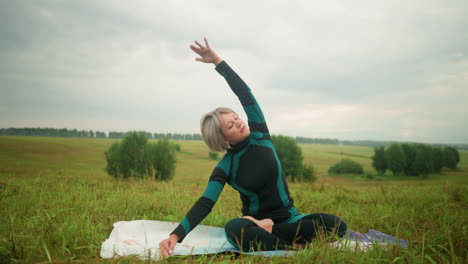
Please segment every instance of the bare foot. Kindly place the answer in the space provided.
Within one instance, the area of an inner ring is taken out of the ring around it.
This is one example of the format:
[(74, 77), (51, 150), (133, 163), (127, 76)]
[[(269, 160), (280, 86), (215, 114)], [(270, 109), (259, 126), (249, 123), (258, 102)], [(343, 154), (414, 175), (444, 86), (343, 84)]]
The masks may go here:
[(274, 224), (275, 223), (271, 220), (273, 219), (266, 218), (261, 220), (258, 220), (250, 216), (243, 216), (242, 218), (248, 219), (255, 223), (256, 225), (270, 233), (272, 233), (272, 228)]

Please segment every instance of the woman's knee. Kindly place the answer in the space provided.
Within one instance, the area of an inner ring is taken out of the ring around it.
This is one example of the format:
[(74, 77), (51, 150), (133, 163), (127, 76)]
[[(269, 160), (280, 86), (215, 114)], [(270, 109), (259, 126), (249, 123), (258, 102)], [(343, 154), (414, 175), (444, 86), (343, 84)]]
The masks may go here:
[(316, 214), (311, 214), (304, 217), (303, 220), (310, 220), (314, 221), (318, 225), (317, 228), (320, 228), (320, 225), (323, 225), (323, 228), (328, 232), (338, 235), (339, 237), (343, 237), (346, 233), (347, 229), (347, 224), (339, 217), (331, 214), (319, 213), (314, 213)]
[(334, 234), (340, 237), (340, 238), (344, 236), (346, 234), (347, 228), (347, 224), (339, 217), (334, 215), (328, 214), (326, 214), (327, 218), (326, 216), (325, 224), (327, 225), (327, 230), (331, 231)]
[(340, 217), (334, 216), (336, 217), (335, 222), (336, 229), (336, 233), (340, 238), (345, 236), (345, 235), (347, 231), (347, 225)]
[(231, 244), (239, 249), (239, 245), (241, 244), (244, 239), (244, 232), (245, 228), (249, 226), (255, 224), (253, 222), (247, 219), (243, 218), (236, 218), (231, 220), (226, 224), (225, 229), (225, 234), (227, 239)]

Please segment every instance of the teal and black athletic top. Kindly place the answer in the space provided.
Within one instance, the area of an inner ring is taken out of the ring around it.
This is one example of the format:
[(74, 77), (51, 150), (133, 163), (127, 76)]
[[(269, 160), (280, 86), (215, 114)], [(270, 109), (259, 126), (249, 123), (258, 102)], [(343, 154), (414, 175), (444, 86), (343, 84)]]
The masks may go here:
[(180, 224), (171, 234), (176, 234), (179, 238), (179, 242), (208, 215), (219, 197), (226, 183), (230, 185), (239, 192), (243, 205), (242, 214), (251, 216), (257, 219), (271, 218), (276, 224), (286, 221), (299, 214), (293, 205), (293, 200), (290, 196), (280, 162), (273, 146), (267, 126), (262, 112), (250, 89), (245, 83), (230, 67), (224, 60), (215, 68), (226, 80), (233, 91), (238, 97), (247, 115), (250, 135), (241, 142), (231, 147), (214, 169), (208, 183), (206, 190), (189, 211)]

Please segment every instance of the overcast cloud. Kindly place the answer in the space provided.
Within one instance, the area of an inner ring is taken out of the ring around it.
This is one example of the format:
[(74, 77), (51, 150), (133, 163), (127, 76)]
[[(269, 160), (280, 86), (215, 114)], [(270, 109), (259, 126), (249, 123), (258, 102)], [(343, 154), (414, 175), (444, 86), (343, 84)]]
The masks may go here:
[(0, 11), (0, 127), (47, 127), (111, 131), (145, 130), (155, 132), (198, 133), (200, 116), (218, 106), (228, 106), (242, 112), (240, 105), (221, 76), (213, 70), (213, 66), (194, 61), (195, 55), (187, 46), (206, 35), (216, 52), (231, 65), (251, 87), (263, 109), (272, 133), (294, 136), (327, 138), (412, 141), (438, 143), (468, 143), (468, 1), (429, 1), (425, 0), (399, 1), (174, 1), (51, 1), (2, 1)]

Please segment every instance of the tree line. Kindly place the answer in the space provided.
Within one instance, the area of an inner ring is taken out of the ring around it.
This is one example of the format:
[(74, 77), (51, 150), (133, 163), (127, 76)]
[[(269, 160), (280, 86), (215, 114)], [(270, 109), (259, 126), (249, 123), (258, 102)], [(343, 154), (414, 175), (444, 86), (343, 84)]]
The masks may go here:
[(456, 169), (460, 159), (459, 151), (455, 148), (450, 146), (440, 147), (434, 147), (426, 144), (394, 143), (387, 147), (382, 146), (378, 147), (374, 147), (374, 154), (372, 157), (372, 165), (378, 172), (383, 174), (388, 170), (392, 172), (395, 175), (417, 176), (421, 175), (425, 176), (431, 173), (440, 173), (443, 167), (451, 169)]
[(101, 131), (86, 130), (68, 129), (64, 128), (60, 129), (52, 128), (0, 128), (0, 135), (23, 136), (35, 136), (58, 137), (67, 137), (90, 138), (107, 138), (106, 133)]
[[(54, 128), (0, 128), (0, 135), (23, 136), (39, 136), (62, 137), (98, 138), (123, 139), (128, 132), (123, 132), (111, 131), (107, 134), (101, 131), (69, 129), (64, 128), (60, 129)], [(343, 140), (328, 138), (318, 138), (296, 137), (295, 138), (296, 143), (309, 144), (319, 144), (360, 146), (375, 147), (382, 146), (387, 147), (398, 142), (384, 141), (360, 140)], [(143, 131), (146, 135), (148, 139), (159, 139), (166, 138), (172, 140), (203, 140), (202, 136), (198, 133), (189, 134), (169, 133), (154, 133)], [(429, 144), (430, 146), (437, 147), (451, 146), (460, 150), (468, 150), (468, 144)], [(414, 144), (409, 142), (406, 144)]]
[[(110, 131), (107, 135), (104, 131), (83, 130), (60, 128), (62, 129), (52, 128), (0, 128), (0, 135), (21, 136), (34, 136), (57, 137), (65, 137), (88, 138), (100, 138), (119, 139), (123, 139), (127, 134), (133, 132), (124, 132)], [(202, 140), (202, 136), (196, 133), (192, 134), (166, 133), (154, 133), (142, 131), (148, 139), (162, 139), (164, 138), (174, 140)]]
[[(404, 144), (419, 144), (415, 142), (406, 142), (384, 141), (362, 140), (343, 140), (327, 138), (314, 138), (296, 137), (296, 141), (299, 143), (308, 144), (312, 144), (345, 145), (354, 146), (377, 147), (382, 146), (387, 147), (395, 143)], [(424, 144), (434, 147), (441, 147), (450, 146), (460, 150), (468, 150), (468, 144)]]

